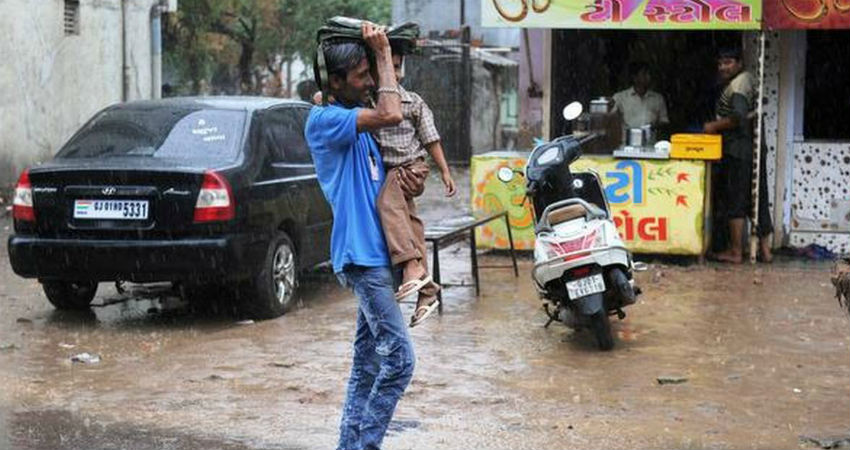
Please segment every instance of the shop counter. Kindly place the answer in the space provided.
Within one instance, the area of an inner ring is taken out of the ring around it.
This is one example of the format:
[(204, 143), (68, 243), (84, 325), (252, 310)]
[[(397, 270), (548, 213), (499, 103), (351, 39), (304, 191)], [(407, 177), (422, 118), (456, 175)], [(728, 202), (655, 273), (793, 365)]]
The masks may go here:
[[(608, 156), (586, 155), (571, 165), (573, 171), (593, 169), (600, 175), (615, 223), (626, 245), (632, 252), (679, 255), (702, 255), (706, 248), (707, 217), (709, 193), (707, 162), (698, 160), (678, 160), (618, 159)], [(534, 221), (531, 201), (525, 201), (525, 178), (517, 175), (510, 183), (501, 182), (496, 175), (500, 167), (524, 169), (529, 152), (491, 152), (472, 156), (470, 174), (472, 186), (471, 197), (473, 216), (482, 217), (504, 210), (508, 212), (515, 248), (531, 250), (534, 245)], [(509, 243), (506, 226), (503, 222), (494, 222), (477, 230), (476, 242), (479, 248), (509, 249)]]

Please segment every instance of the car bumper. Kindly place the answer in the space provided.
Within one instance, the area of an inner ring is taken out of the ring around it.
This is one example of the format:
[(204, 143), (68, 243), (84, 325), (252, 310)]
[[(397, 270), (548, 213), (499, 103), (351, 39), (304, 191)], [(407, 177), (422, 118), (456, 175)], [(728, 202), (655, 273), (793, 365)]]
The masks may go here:
[(255, 269), (247, 257), (249, 244), (245, 238), (239, 236), (199, 239), (141, 240), (101, 240), (53, 239), (14, 235), (9, 238), (8, 248), (11, 265), (15, 273), (25, 278), (87, 280), (105, 281), (116, 280), (138, 281), (215, 280), (244, 278), (250, 275)]

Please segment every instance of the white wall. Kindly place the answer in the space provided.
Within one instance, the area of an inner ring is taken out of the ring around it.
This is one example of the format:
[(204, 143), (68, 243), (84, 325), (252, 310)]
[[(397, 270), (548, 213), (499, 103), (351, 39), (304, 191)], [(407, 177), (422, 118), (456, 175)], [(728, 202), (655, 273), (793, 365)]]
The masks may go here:
[[(461, 16), (460, 0), (393, 0), (392, 17), (393, 23), (401, 23), (407, 21), (413, 21), (419, 24), (424, 38), (431, 31), (437, 31), (456, 30), (460, 28)], [(465, 22), (470, 26), (472, 39), (478, 39), (488, 46), (511, 47), (520, 47), (520, 30), (515, 28), (481, 28), (481, 0), (465, 0)]]
[[(4, 58), (0, 70), (0, 123), (4, 124), (0, 138), (0, 187), (13, 184), (23, 167), (50, 158), (76, 129), (97, 111), (110, 104), (121, 101), (122, 93), (121, 11), (119, 0), (80, 0), (80, 34), (68, 36), (64, 34), (64, 0), (0, 0), (0, 30), (4, 31), (4, 39), (0, 39), (0, 54)], [(129, 99), (149, 98), (151, 94), (151, 79), (150, 8), (155, 0), (127, 0), (127, 43), (130, 80)]]
[(850, 142), (805, 141), (802, 134), (805, 77), (818, 75), (805, 73), (806, 40), (804, 31), (783, 31), (777, 35), (773, 46), (780, 60), (781, 71), (769, 92), (779, 91), (779, 103), (777, 127), (777, 169), (776, 173), (777, 189), (777, 202), (782, 202), (784, 242), (794, 247), (804, 247), (810, 244), (821, 245), (836, 253), (850, 255), (850, 227), (846, 227), (846, 219), (837, 220), (839, 215), (843, 217), (850, 199)]

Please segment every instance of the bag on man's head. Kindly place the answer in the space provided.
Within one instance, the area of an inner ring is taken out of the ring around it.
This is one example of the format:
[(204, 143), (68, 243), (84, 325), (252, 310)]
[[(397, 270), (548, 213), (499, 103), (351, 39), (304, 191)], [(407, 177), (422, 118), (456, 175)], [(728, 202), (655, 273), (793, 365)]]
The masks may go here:
[[(316, 81), (322, 91), (327, 92), (328, 73), (323, 49), (323, 45), (336, 42), (363, 42), (361, 28), (363, 20), (340, 16), (336, 16), (327, 20), (325, 24), (317, 32), (317, 47), (316, 60), (319, 67), (319, 77)], [(388, 27), (387, 36), (394, 51), (401, 51), (402, 56), (411, 53), (416, 47), (416, 43), (420, 32), (418, 24), (411, 22), (407, 22), (396, 26)], [(323, 95), (323, 103), (326, 103), (327, 95)]]

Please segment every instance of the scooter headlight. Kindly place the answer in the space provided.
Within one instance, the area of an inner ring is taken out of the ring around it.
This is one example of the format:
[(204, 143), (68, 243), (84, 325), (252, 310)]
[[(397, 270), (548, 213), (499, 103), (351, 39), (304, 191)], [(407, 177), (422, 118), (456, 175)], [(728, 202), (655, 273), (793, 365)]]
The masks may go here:
[(541, 155), (537, 158), (536, 163), (539, 165), (547, 165), (552, 163), (557, 162), (560, 156), (560, 146), (552, 146), (542, 152)]

